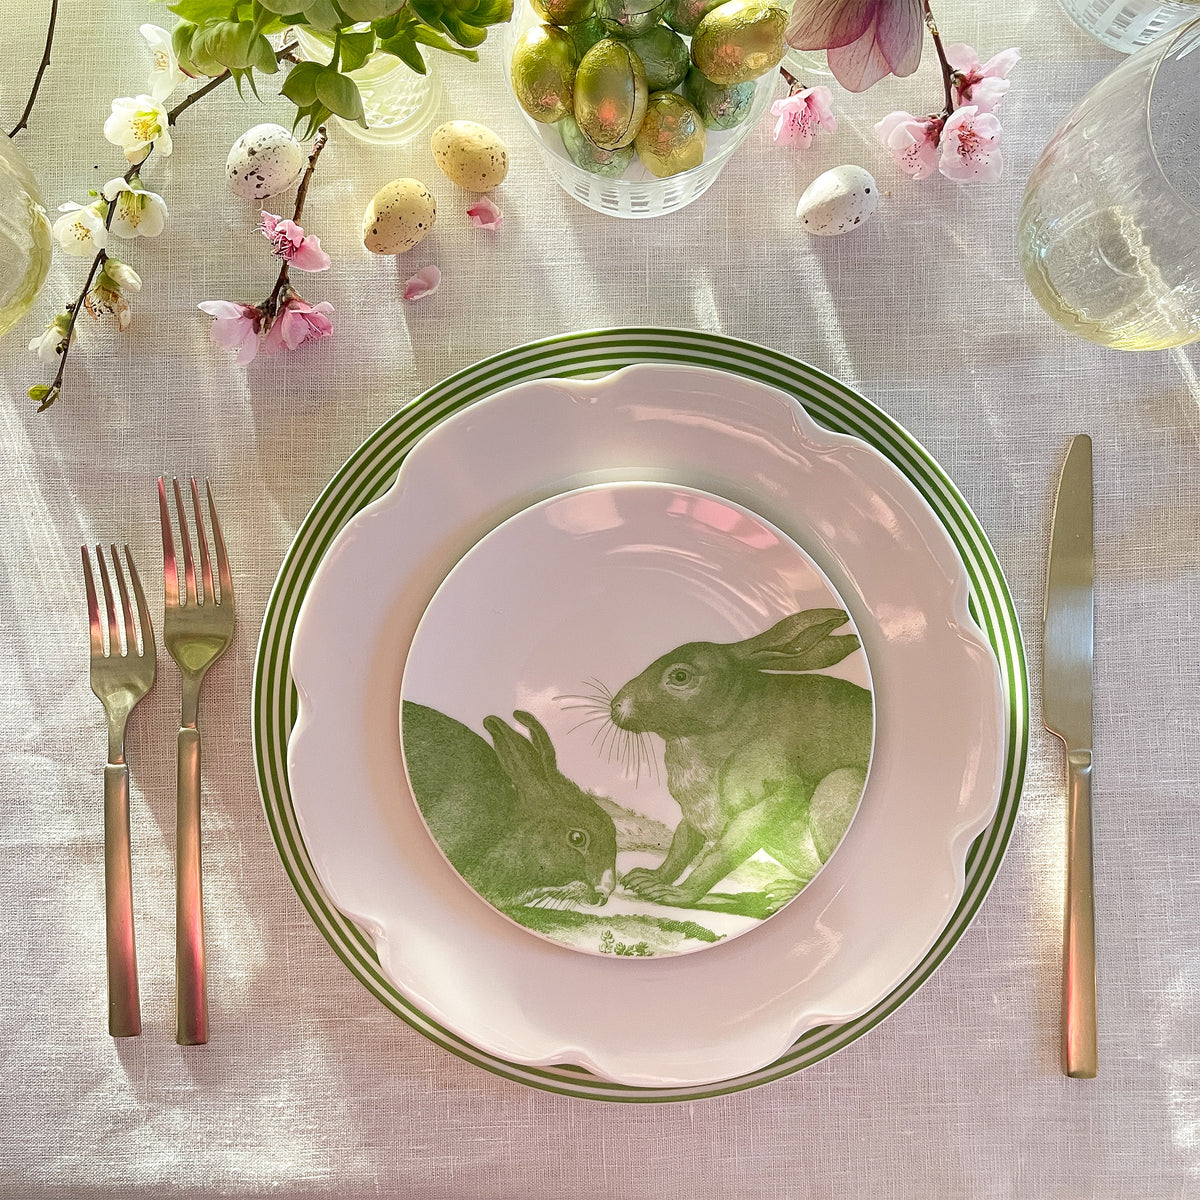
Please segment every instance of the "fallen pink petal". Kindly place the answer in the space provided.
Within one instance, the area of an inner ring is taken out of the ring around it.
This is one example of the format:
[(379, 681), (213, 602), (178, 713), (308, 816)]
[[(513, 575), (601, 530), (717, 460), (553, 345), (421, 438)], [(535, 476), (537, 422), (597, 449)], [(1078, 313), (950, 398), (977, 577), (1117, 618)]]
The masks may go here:
[(482, 196), (467, 209), (467, 214), (475, 225), (481, 228), (492, 230), (498, 229), (503, 219), (503, 214), (488, 197)]
[(435, 292), (440, 285), (441, 277), (440, 269), (435, 265), (430, 265), (419, 271), (406, 281), (403, 296), (404, 300), (409, 301), (416, 300)]

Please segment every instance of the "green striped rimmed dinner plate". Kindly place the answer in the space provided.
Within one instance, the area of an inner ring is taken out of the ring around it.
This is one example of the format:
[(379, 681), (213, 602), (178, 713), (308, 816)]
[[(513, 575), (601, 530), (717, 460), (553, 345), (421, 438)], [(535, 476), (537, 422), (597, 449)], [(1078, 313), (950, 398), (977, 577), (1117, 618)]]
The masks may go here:
[[(1027, 753), (1028, 709), (1026, 662), (1013, 603), (996, 557), (974, 514), (939, 465), (900, 425), (871, 403), (828, 376), (780, 352), (712, 333), (650, 328), (618, 328), (549, 338), (494, 355), (432, 387), (390, 418), (366, 440), (334, 476), (304, 520), (286, 556), (268, 602), (256, 660), (252, 718), (258, 780), (269, 825), (290, 880), (321, 933), (360, 982), (390, 1010), (436, 1044), (497, 1075), (550, 1092), (600, 1100), (645, 1103), (712, 1097), (757, 1086), (796, 1072), (848, 1045), (896, 1010), (932, 975), (970, 923), (994, 880), (1015, 821)], [(719, 1083), (688, 1087), (646, 1088), (607, 1082), (575, 1066), (531, 1067), (513, 1063), (481, 1050), (428, 1017), (384, 976), (370, 939), (335, 908), (321, 888), (301, 836), (291, 802), (286, 769), (287, 744), (297, 712), (297, 697), (290, 679), (291, 646), (299, 609), (319, 563), (347, 521), (391, 487), (406, 455), (417, 440), (446, 416), (506, 387), (537, 378), (599, 375), (645, 362), (702, 366), (742, 375), (794, 395), (815, 419), (832, 430), (860, 437), (895, 464), (930, 505), (956, 546), (972, 588), (972, 611), (995, 652), (1006, 702), (1005, 770), (996, 815), (968, 852), (962, 901), (921, 963), (888, 995), (858, 1019), (808, 1030), (785, 1054), (763, 1068)]]

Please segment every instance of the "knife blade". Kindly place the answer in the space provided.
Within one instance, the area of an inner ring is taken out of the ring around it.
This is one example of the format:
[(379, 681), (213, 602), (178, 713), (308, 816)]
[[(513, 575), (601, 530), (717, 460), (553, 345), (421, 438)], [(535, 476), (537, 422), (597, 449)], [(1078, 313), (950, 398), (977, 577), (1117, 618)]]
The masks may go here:
[(1067, 869), (1064, 920), (1063, 1003), (1063, 1070), (1073, 1078), (1094, 1078), (1097, 1073), (1097, 1019), (1091, 802), (1094, 610), (1093, 478), (1092, 445), (1089, 435), (1078, 435), (1072, 442), (1062, 470), (1054, 510), (1048, 562), (1044, 618), (1043, 665), (1043, 718), (1046, 728), (1064, 742), (1067, 773)]

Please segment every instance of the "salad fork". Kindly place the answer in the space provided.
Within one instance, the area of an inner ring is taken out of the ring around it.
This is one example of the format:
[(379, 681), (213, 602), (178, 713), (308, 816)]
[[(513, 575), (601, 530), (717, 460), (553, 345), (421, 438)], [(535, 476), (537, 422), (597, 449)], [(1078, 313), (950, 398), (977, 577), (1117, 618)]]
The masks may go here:
[(200, 820), (201, 780), (201, 740), (197, 723), (200, 686), (208, 669), (225, 651), (232, 640), (235, 621), (234, 593), (224, 541), (210, 486), (206, 486), (219, 586), (215, 588), (203, 513), (195, 477), (190, 482), (200, 566), (199, 586), (184, 502), (178, 479), (172, 481), (183, 555), (183, 590), (182, 595), (164, 479), (158, 478), (158, 490), (164, 559), (165, 645), (181, 672), (181, 719), (177, 745), (176, 912), (176, 1041), (183, 1046), (207, 1043), (208, 1027), (202, 898)]
[(108, 758), (104, 773), (104, 843), (106, 943), (109, 1033), (115, 1037), (135, 1036), (141, 1032), (140, 1007), (133, 919), (129, 803), (129, 773), (124, 754), (124, 733), (129, 714), (154, 683), (156, 671), (156, 645), (142, 586), (127, 544), (124, 548), (141, 632), (140, 652), (128, 590), (116, 545), (109, 546), (124, 620), (125, 647), (122, 653), (121, 634), (115, 610), (113, 592), (102, 548), (96, 547), (107, 625), (107, 648), (89, 551), (87, 545), (81, 547), (90, 629), (90, 685), (104, 707), (108, 721)]

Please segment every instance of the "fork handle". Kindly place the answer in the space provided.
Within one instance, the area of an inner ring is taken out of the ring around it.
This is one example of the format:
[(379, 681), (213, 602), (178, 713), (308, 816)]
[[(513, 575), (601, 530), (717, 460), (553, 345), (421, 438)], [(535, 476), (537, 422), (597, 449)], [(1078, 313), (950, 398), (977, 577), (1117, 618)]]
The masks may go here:
[(200, 764), (201, 741), (198, 730), (192, 726), (179, 729), (177, 746), (176, 911), (176, 1040), (179, 1045), (207, 1044), (208, 1032), (201, 871), (200, 812), (201, 781)]
[(1097, 1009), (1091, 802), (1091, 754), (1087, 750), (1068, 753), (1068, 842), (1064, 953), (1063, 1030), (1064, 1073), (1075, 1078), (1094, 1078), (1097, 1074)]
[(133, 918), (129, 800), (129, 773), (126, 764), (109, 764), (104, 767), (104, 832), (105, 898), (109, 1034), (114, 1037), (137, 1036), (141, 1031), (140, 1006)]

